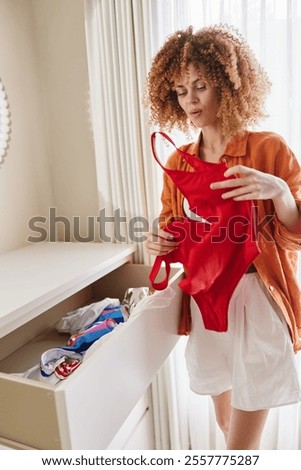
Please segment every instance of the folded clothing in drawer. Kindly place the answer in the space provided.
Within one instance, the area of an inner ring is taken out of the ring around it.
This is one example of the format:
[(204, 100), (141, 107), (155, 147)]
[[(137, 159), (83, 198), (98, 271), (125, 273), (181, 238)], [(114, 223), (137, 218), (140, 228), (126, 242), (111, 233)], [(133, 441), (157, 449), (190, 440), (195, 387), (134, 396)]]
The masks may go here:
[[(95, 302), (86, 306), (82, 307), (70, 312), (59, 321), (56, 326), (57, 331), (61, 333), (68, 333), (72, 334), (77, 333), (86, 329), (90, 327), (95, 321), (100, 320), (100, 317), (104, 319), (103, 315), (105, 310), (113, 308), (120, 305), (120, 300), (107, 297), (101, 301)], [(108, 316), (104, 317), (108, 319)]]
[(23, 373), (19, 373), (15, 375), (42, 381), (49, 380), (54, 384), (60, 380), (64, 380), (79, 367), (84, 359), (86, 351), (90, 348), (92, 344), (111, 332), (119, 325), (127, 321), (132, 311), (144, 297), (150, 295), (150, 290), (146, 287), (127, 289), (122, 302), (117, 298), (106, 298), (77, 309), (70, 312), (59, 321), (56, 326), (56, 330), (60, 333), (70, 333), (71, 335), (66, 344), (57, 346), (43, 352), (39, 363)]

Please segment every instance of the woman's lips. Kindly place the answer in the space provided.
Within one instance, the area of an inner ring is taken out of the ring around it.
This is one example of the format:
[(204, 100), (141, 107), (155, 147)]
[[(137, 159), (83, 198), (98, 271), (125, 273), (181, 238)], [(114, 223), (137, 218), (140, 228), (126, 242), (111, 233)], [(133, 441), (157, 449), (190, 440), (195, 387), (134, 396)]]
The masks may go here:
[(193, 117), (199, 117), (197, 116), (201, 115), (202, 111), (200, 110), (196, 111), (194, 111), (189, 114)]

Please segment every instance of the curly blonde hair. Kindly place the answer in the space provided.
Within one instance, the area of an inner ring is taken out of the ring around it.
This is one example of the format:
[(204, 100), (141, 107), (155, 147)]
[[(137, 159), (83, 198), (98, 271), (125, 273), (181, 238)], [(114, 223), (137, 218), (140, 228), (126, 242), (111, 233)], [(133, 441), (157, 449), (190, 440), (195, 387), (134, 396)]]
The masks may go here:
[(219, 100), (219, 107), (218, 116), (221, 120), (223, 134), (229, 137), (242, 132), (249, 126), (254, 125), (265, 116), (264, 103), (266, 96), (270, 90), (271, 84), (265, 72), (255, 57), (253, 52), (237, 31), (233, 27), (226, 25), (216, 25), (209, 27), (205, 27), (193, 33), (192, 25), (185, 30), (180, 30), (169, 36), (164, 44), (153, 59), (151, 68), (148, 74), (144, 99), (144, 105), (150, 108), (150, 122), (163, 128), (169, 130), (176, 127), (185, 132), (189, 132), (190, 124), (185, 113), (179, 104), (175, 90), (175, 83), (187, 69), (188, 65), (193, 64), (196, 68), (205, 67), (205, 77), (209, 84), (217, 88)]

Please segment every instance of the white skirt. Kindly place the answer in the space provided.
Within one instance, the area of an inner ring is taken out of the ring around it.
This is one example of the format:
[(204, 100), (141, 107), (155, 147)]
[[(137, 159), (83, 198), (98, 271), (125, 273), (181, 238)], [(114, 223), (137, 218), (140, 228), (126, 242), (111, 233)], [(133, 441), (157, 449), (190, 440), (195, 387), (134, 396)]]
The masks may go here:
[(295, 355), (286, 323), (279, 308), (266, 289), (257, 273), (250, 273), (243, 276), (234, 292), (229, 305), (228, 314), (228, 332), (216, 332), (205, 329), (199, 309), (193, 299), (191, 301), (192, 331), (189, 337), (185, 353), (191, 389), (198, 394), (218, 395), (228, 390), (232, 389), (232, 406), (242, 410), (251, 411), (292, 404), (301, 400), (301, 391)]

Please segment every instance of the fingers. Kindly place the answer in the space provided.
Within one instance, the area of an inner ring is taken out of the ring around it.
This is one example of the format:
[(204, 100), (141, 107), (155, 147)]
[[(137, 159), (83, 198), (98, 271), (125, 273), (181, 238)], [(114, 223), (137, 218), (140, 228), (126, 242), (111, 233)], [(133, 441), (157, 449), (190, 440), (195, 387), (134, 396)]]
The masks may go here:
[(240, 186), (245, 185), (249, 182), (245, 181), (248, 179), (246, 178), (235, 178), (237, 179), (233, 179), (216, 182), (210, 184), (210, 188), (213, 189), (218, 189), (231, 188)]
[(241, 165), (236, 165), (234, 166), (229, 168), (225, 171), (224, 176), (227, 177), (238, 174), (247, 175), (249, 175), (255, 172), (257, 172), (257, 170)]
[(232, 191), (225, 192), (220, 196), (224, 199), (228, 199), (232, 198), (237, 201), (241, 200), (256, 199), (258, 195), (258, 191), (255, 191), (255, 187), (250, 185), (251, 186), (246, 186), (238, 188)]
[(229, 168), (225, 171), (224, 176), (228, 178), (228, 177), (232, 176), (243, 175), (243, 178), (237, 178), (213, 183), (210, 185), (211, 189), (217, 189), (240, 186), (248, 184), (248, 177), (256, 174), (258, 171), (251, 168), (240, 165), (236, 165)]
[(215, 182), (210, 185), (210, 188), (214, 190), (219, 189), (233, 189), (223, 193), (221, 196), (224, 199), (229, 199), (231, 198), (237, 201), (244, 200), (253, 199), (255, 190), (254, 180), (256, 176), (254, 173), (256, 170), (251, 169), (242, 165), (236, 165), (227, 169), (227, 171), (223, 174), (227, 177), (240, 174), (245, 176), (217, 182)]
[(172, 251), (178, 247), (179, 243), (174, 240), (171, 234), (161, 229), (157, 229), (159, 230), (155, 233), (148, 233), (147, 239), (144, 243), (146, 250), (149, 254), (157, 256), (160, 255), (164, 255)]
[(158, 237), (164, 240), (174, 242), (174, 238), (173, 235), (168, 232), (167, 231), (160, 228), (159, 229), (158, 227), (157, 232), (153, 232), (153, 233), (149, 235), (152, 235), (156, 237)]

